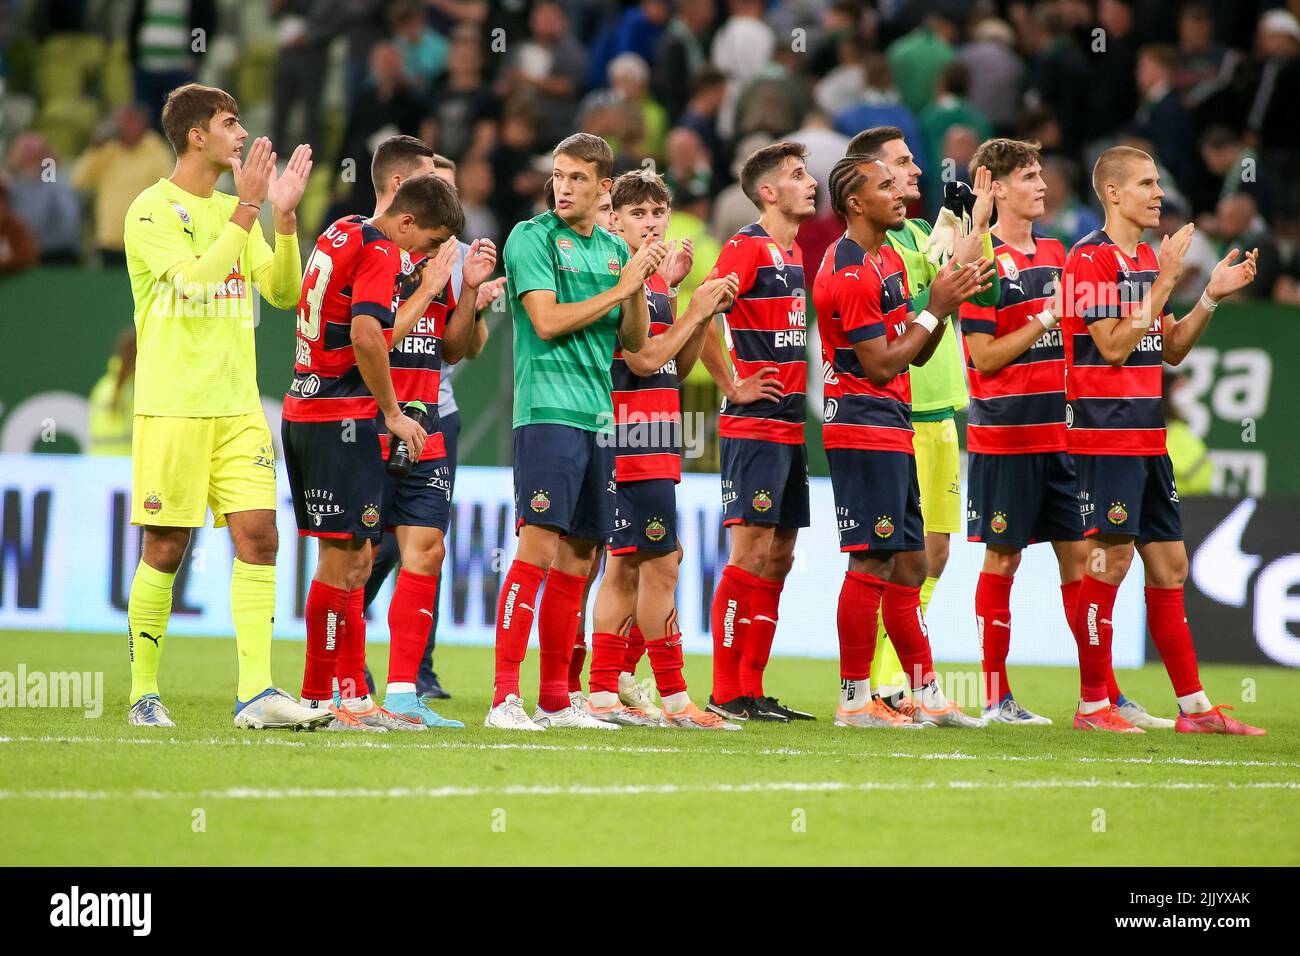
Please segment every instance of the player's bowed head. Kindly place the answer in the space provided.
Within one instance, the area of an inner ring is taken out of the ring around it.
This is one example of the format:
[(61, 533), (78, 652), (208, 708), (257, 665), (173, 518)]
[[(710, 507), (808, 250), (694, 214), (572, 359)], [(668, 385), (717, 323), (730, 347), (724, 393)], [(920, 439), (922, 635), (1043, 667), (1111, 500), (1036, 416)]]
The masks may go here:
[(398, 189), (387, 209), (373, 220), (375, 226), (400, 248), (408, 252), (426, 256), (433, 256), (442, 245), (465, 228), (464, 213), (454, 189), (437, 175), (427, 174), (406, 179)]

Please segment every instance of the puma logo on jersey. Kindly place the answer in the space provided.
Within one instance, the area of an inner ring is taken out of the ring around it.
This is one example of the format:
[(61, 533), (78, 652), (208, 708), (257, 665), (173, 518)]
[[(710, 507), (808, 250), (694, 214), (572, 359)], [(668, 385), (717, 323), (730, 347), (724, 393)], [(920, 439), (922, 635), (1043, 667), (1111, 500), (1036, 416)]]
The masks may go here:
[(842, 275), (853, 278), (855, 280), (860, 280), (859, 271), (856, 269), (852, 270), (847, 270), (842, 273)]

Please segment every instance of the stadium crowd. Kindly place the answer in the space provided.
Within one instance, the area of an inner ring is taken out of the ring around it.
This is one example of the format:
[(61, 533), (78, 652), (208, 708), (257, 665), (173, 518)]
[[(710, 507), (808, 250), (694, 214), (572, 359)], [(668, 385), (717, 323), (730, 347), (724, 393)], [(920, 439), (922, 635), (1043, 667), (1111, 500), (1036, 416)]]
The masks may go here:
[[(235, 91), (251, 125), (280, 143), (309, 142), (316, 148), (317, 171), (305, 205), (304, 233), (368, 203), (371, 145), (389, 133), (415, 134), (458, 163), (458, 188), (471, 234), (503, 241), (511, 226), (541, 209), (552, 144), (576, 129), (600, 134), (614, 147), (616, 173), (654, 161), (677, 197), (675, 228), (706, 252), (752, 218), (753, 208), (737, 184), (738, 158), (782, 137), (808, 144), (810, 172), (821, 183), (853, 133), (869, 126), (896, 125), (906, 132), (931, 188), (914, 213), (933, 216), (944, 177), (964, 169), (979, 142), (996, 133), (1042, 143), (1049, 212), (1040, 225), (1069, 246), (1098, 225), (1098, 209), (1082, 175), (1105, 147), (1135, 144), (1158, 158), (1166, 191), (1163, 232), (1194, 219), (1198, 228), (1180, 293), (1192, 294), (1231, 243), (1260, 248), (1259, 278), (1244, 295), (1300, 303), (1298, 128), (1285, 107), (1300, 91), (1300, 0), (1098, 0), (896, 2), (892, 0), (644, 0), (622, 4), (588, 0), (275, 0), (261, 5), (195, 0), (138, 0), (130, 5), (84, 1), (10, 4), (0, 43), (6, 102), (0, 129), (7, 169), (0, 192), (0, 272), (17, 271), (37, 262), (122, 262), (121, 217), (132, 197), (171, 168), (167, 146), (155, 128), (165, 90), (194, 78)], [(798, 235), (809, 261), (816, 261), (843, 225), (824, 202)], [(71, 160), (71, 176), (49, 174)]]

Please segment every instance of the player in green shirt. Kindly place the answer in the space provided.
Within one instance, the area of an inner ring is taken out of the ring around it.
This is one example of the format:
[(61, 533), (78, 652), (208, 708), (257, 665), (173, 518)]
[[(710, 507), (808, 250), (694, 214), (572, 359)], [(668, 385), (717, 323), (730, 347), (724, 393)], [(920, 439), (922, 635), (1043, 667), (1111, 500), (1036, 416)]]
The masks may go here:
[[(514, 482), (520, 547), (502, 585), (497, 608), (495, 691), (484, 726), (527, 731), (557, 727), (620, 728), (571, 706), (568, 694), (568, 670), (576, 620), (592, 561), (614, 526), (614, 436), (610, 370), (616, 339), (626, 352), (639, 352), (647, 338), (650, 318), (643, 285), (665, 256), (664, 243), (650, 240), (631, 256), (626, 244), (596, 223), (597, 203), (612, 185), (613, 155), (608, 143), (593, 134), (577, 133), (555, 146), (552, 178), (556, 208), (515, 226), (505, 244), (504, 259), (514, 331)], [(547, 588), (537, 613), (542, 662), (538, 707), (530, 720), (519, 694), (519, 676), (543, 579)]]
[[(925, 611), (949, 557), (949, 535), (964, 530), (958, 440), (954, 412), (966, 406), (968, 398), (962, 354), (953, 322), (950, 326), (927, 365), (911, 368), (912, 412), (915, 452), (925, 530), (927, 576), (921, 591), (921, 607)], [(908, 204), (920, 200), (919, 178), (921, 174), (901, 130), (895, 127), (875, 127), (856, 134), (846, 151), (882, 160), (893, 171)], [(931, 284), (939, 268), (927, 252), (932, 228), (924, 219), (907, 219), (901, 228), (888, 233), (888, 241), (903, 259), (913, 306), (919, 312), (927, 306)], [(960, 263), (979, 257), (994, 261), (989, 228), (992, 211), (991, 177), (981, 168), (975, 184), (976, 203), (969, 235), (957, 240), (953, 253)], [(895, 703), (908, 683), (881, 622), (871, 678), (873, 689), (884, 688), (884, 697), (894, 696)], [(978, 305), (997, 305), (1000, 289), (996, 275), (990, 288), (970, 299)]]

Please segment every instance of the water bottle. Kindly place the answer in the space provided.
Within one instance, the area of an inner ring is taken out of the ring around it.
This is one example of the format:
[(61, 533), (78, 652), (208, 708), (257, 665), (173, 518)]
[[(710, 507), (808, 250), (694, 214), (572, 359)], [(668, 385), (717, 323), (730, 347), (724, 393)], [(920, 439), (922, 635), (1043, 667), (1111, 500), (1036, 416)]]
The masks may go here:
[[(403, 439), (391, 443), (386, 467), (389, 474), (397, 478), (405, 478), (411, 471), (413, 464), (407, 444)], [(422, 401), (409, 401), (402, 409), (404, 414), (419, 424), (427, 433), (430, 429), (431, 422), (427, 407)]]

